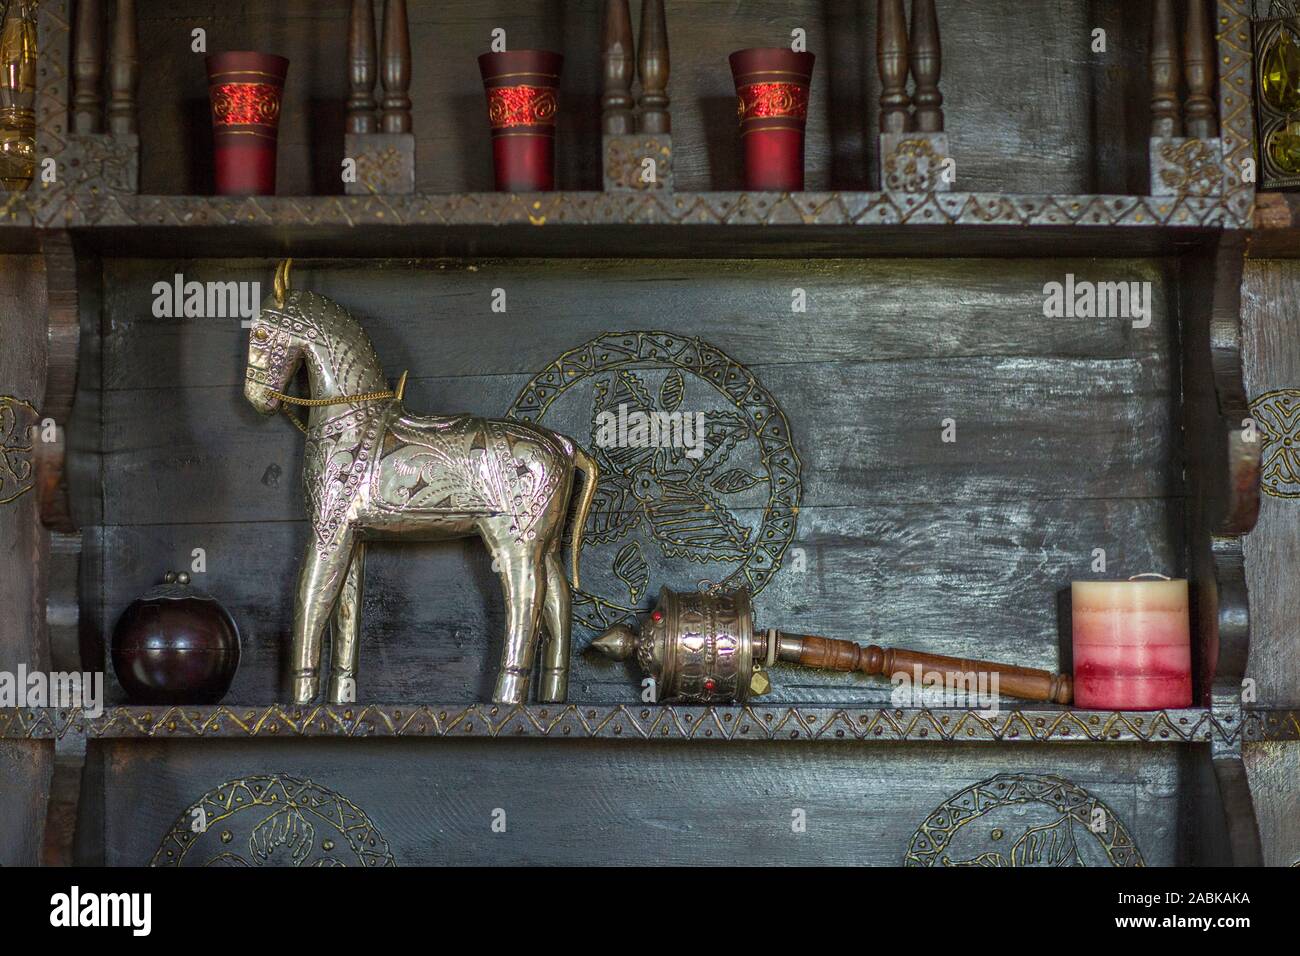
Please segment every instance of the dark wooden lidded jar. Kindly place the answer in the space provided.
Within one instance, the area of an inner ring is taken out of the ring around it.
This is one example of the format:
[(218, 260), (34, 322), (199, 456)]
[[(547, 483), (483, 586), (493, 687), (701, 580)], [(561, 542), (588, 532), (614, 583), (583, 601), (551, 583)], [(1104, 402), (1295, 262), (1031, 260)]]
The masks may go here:
[(168, 572), (164, 582), (128, 605), (114, 628), (111, 649), (112, 663), (119, 682), (132, 701), (147, 704), (207, 704), (219, 702), (229, 690), (240, 661), (240, 639), (237, 626), (228, 611), (212, 596), (191, 587), (189, 574)]

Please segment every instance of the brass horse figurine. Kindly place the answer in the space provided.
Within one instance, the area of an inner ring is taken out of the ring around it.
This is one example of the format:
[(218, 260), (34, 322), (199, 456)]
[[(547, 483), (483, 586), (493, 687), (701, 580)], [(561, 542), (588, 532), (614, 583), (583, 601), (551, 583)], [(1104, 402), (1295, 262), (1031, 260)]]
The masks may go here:
[[(578, 587), (579, 553), (599, 474), (596, 462), (568, 437), (525, 423), (460, 415), (424, 417), (409, 414), (402, 405), (405, 373), (396, 390), (387, 389), (380, 363), (366, 332), (341, 305), (319, 294), (290, 290), (288, 259), (277, 267), (272, 294), (265, 299), (250, 333), (244, 397), (263, 415), (283, 410), (306, 435), (303, 479), (313, 529), (298, 577), (293, 627), (292, 696), (295, 703), (312, 703), (319, 692), (323, 631), (332, 622), (332, 663), (327, 699), (335, 703), (354, 702), (365, 546), (369, 539), (439, 540), (480, 535), (491, 553), (506, 596), (507, 632), (492, 700), (508, 704), (525, 703), (542, 618), (547, 632), (538, 699), (558, 703), (566, 699), (570, 656), (571, 594), (560, 549), (576, 469), (585, 475), (571, 539), (573, 587)], [(311, 399), (285, 394), (300, 364), (305, 362)], [(305, 426), (284, 404), (309, 408)]]

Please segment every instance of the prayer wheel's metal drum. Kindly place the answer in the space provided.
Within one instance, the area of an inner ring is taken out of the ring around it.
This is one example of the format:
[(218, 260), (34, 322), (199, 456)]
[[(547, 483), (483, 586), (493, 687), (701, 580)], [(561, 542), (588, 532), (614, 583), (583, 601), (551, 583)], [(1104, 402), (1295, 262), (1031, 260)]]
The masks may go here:
[(641, 667), (656, 680), (658, 700), (714, 704), (745, 702), (750, 695), (755, 662), (755, 645), (749, 592), (745, 589), (715, 593), (678, 593), (664, 588), (637, 645), (636, 654)]

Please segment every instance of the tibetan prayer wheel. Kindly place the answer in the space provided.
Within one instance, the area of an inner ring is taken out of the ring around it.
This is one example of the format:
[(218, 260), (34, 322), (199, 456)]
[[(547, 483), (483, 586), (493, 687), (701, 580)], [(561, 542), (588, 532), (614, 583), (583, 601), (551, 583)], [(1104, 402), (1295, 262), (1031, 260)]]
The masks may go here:
[(771, 686), (766, 670), (779, 661), (814, 668), (871, 675), (911, 674), (917, 670), (965, 679), (981, 674), (996, 678), (999, 692), (1009, 696), (1066, 704), (1071, 702), (1072, 682), (1069, 675), (1000, 664), (887, 648), (776, 630), (757, 631), (754, 626), (749, 592), (745, 589), (712, 593), (679, 593), (663, 588), (658, 603), (639, 633), (622, 624), (609, 628), (592, 644), (598, 651), (618, 661), (635, 657), (641, 669), (656, 681), (659, 701), (710, 704), (745, 703), (751, 695), (763, 695)]

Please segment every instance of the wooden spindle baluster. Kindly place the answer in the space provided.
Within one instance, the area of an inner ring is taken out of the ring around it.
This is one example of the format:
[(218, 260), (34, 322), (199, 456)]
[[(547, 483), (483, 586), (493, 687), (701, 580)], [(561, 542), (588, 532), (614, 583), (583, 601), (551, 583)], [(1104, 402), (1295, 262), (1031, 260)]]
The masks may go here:
[(903, 0), (878, 0), (877, 27), (877, 51), (878, 69), (882, 85), (880, 100), (880, 127), (883, 134), (912, 132), (911, 101), (906, 88), (909, 64), (907, 28)]
[(376, 103), (373, 93), (376, 76), (376, 43), (373, 4), (372, 0), (353, 0), (350, 13), (347, 46), (350, 89), (347, 111), (346, 132), (363, 134), (376, 132)]
[(1184, 64), (1188, 93), (1184, 108), (1187, 136), (1204, 140), (1217, 136), (1217, 123), (1213, 91), (1215, 76), (1214, 37), (1211, 30), (1207, 0), (1189, 0), (1188, 6), (1184, 48)]
[(603, 25), (601, 58), (603, 67), (602, 126), (604, 134), (621, 135), (634, 133), (635, 119), (633, 109), (635, 104), (630, 91), (635, 68), (632, 31), (628, 0), (607, 0)]
[(411, 50), (405, 0), (385, 0), (382, 42), (382, 70), (383, 92), (381, 128), (384, 133), (410, 133), (412, 128), (410, 98), (408, 94), (411, 76)]
[(1158, 138), (1177, 137), (1182, 135), (1182, 124), (1178, 92), (1179, 71), (1176, 19), (1173, 0), (1154, 0), (1150, 56), (1150, 75), (1152, 90), (1151, 111), (1152, 115), (1151, 136)]
[(135, 99), (138, 76), (138, 48), (134, 0), (117, 0), (109, 67), (110, 99), (108, 109), (109, 131), (115, 135), (127, 135), (136, 133)]
[(665, 134), (672, 132), (667, 91), (670, 67), (666, 19), (663, 0), (642, 0), (638, 63), (642, 90), (640, 100), (640, 128), (642, 133)]
[(103, 107), (101, 81), (103, 66), (103, 40), (99, 0), (78, 0), (76, 9), (75, 32), (73, 130), (78, 133), (101, 133), (103, 128)]
[(942, 132), (944, 128), (943, 97), (939, 87), (941, 71), (941, 45), (937, 15), (934, 0), (913, 0), (910, 45), (910, 64), (915, 83), (914, 103), (916, 130), (927, 133)]

